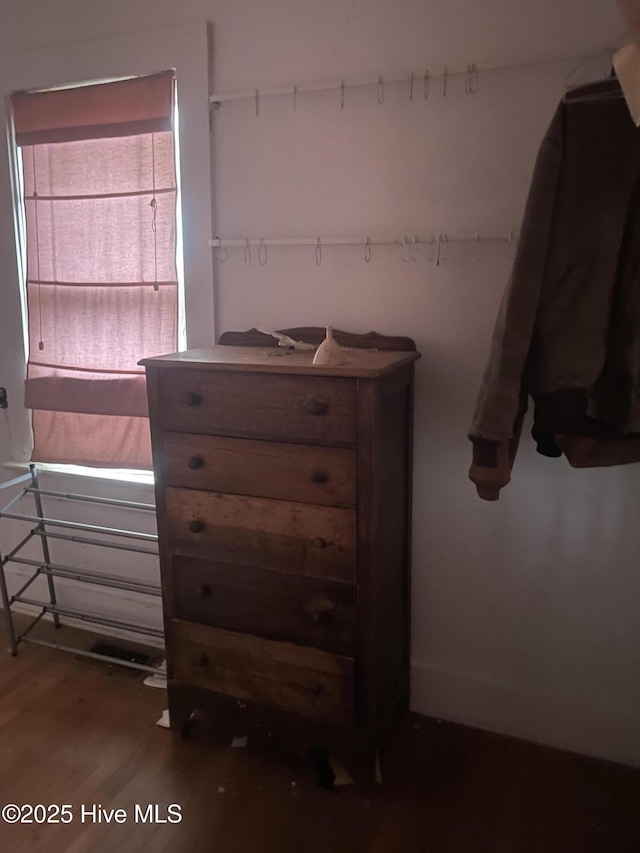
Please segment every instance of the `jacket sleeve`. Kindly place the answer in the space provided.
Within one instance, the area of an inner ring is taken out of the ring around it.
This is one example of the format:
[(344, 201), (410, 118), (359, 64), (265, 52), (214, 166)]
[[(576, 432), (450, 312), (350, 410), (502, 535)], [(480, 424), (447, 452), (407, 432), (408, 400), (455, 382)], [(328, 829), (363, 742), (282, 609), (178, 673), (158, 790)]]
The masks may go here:
[(468, 475), (477, 486), (479, 497), (488, 500), (498, 500), (500, 488), (509, 482), (527, 402), (527, 391), (523, 384), (523, 375), (531, 343), (540, 296), (552, 226), (554, 206), (558, 187), (562, 157), (564, 106), (561, 102), (542, 142), (536, 162), (511, 275), (500, 308), (494, 331), (490, 353), (483, 377), (469, 434), (474, 446), (474, 458)]

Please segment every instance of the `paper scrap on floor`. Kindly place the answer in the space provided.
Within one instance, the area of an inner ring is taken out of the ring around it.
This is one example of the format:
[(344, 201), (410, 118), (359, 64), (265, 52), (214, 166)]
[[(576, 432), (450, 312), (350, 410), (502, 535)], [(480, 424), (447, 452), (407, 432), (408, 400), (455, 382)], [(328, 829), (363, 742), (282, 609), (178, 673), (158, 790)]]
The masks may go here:
[(159, 667), (159, 671), (151, 675), (144, 679), (143, 684), (147, 686), (164, 689), (167, 688), (166, 664), (163, 660)]
[(354, 783), (354, 780), (348, 770), (341, 755), (331, 751), (329, 760), (331, 769), (335, 776), (333, 784), (337, 786), (349, 785)]
[(163, 711), (161, 718), (157, 721), (157, 725), (166, 728), (170, 728), (169, 710), (167, 709)]

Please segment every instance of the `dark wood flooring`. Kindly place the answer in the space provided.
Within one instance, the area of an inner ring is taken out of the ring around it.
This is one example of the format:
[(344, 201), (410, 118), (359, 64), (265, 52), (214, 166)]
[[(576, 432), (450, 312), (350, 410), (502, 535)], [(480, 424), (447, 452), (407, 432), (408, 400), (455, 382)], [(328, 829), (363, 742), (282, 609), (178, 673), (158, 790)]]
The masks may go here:
[[(71, 804), (75, 819), (67, 825), (0, 824), (0, 850), (4, 853), (138, 853), (375, 853), (640, 853), (640, 771), (416, 716), (390, 734), (381, 753), (383, 785), (351, 785), (328, 791), (316, 785), (305, 756), (287, 752), (276, 744), (231, 748), (229, 739), (197, 725), (190, 740), (180, 741), (156, 723), (166, 703), (165, 691), (142, 686), (143, 675), (107, 667), (60, 652), (23, 645), (18, 657), (0, 656), (0, 804)], [(150, 824), (135, 822), (135, 806), (157, 805), (164, 819), (171, 803), (181, 806), (182, 822)], [(125, 809), (126, 824), (81, 822), (81, 806)], [(62, 628), (67, 639), (74, 629)]]

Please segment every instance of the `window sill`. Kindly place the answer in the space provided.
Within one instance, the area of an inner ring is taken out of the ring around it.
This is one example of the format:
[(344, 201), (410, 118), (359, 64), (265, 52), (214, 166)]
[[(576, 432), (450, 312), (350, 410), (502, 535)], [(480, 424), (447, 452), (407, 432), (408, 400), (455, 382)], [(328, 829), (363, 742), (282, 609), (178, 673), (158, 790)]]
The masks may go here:
[[(130, 469), (119, 469), (97, 468), (67, 464), (37, 463), (38, 473), (79, 477), (85, 480), (103, 480), (126, 485), (133, 485), (154, 486), (153, 472)], [(29, 471), (29, 463), (6, 462), (1, 467), (8, 470)]]

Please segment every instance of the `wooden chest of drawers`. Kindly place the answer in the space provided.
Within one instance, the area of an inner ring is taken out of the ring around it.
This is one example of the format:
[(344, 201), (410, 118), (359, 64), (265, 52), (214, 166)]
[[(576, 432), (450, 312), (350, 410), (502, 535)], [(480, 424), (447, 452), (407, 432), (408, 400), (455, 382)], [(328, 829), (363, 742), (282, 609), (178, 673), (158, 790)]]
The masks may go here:
[(305, 721), (352, 737), (358, 734), (373, 742), (409, 693), (409, 554), (412, 393), (414, 351), (350, 349), (346, 366), (322, 367), (312, 365), (312, 353), (268, 347), (220, 346), (145, 360), (149, 396), (160, 541), (171, 725), (182, 731), (194, 709), (267, 716), (288, 726)]

